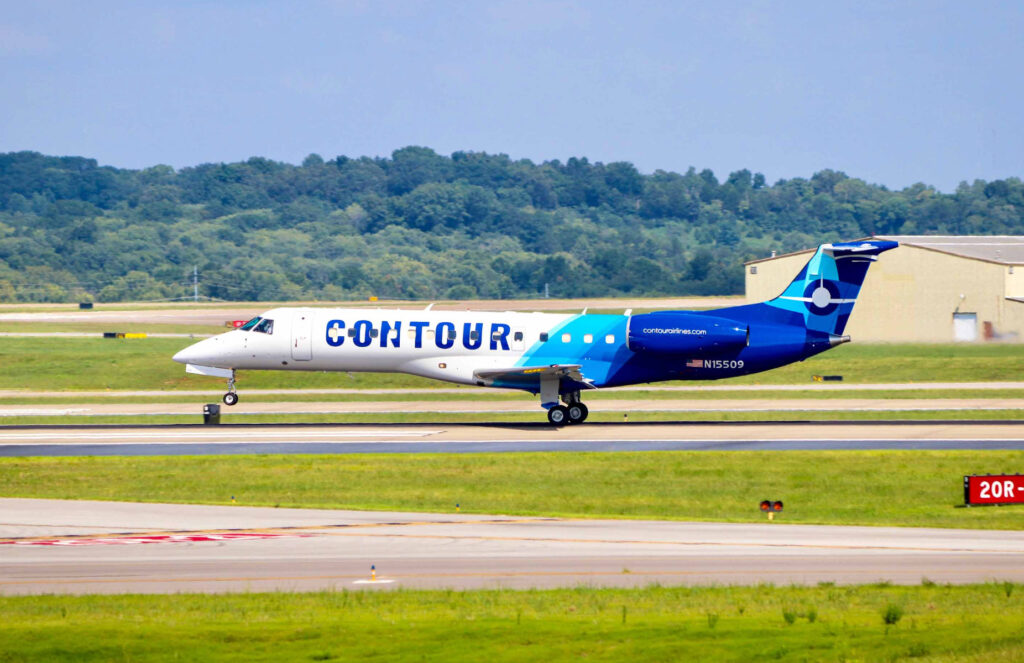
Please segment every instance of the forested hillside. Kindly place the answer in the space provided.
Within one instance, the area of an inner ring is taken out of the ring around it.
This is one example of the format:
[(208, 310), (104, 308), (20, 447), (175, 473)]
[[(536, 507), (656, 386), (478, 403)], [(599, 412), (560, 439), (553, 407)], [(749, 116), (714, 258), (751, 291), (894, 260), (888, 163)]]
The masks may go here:
[(388, 158), (307, 157), (300, 167), (255, 157), (241, 163), (201, 165), (177, 170), (161, 165), (138, 171), (99, 166), (94, 159), (22, 153), (0, 154), (0, 301), (151, 300), (191, 296), (193, 267), (198, 267), (201, 296), (228, 300), (388, 298), (500, 298), (541, 296), (547, 283), (552, 296), (729, 294), (743, 291), (743, 260), (809, 247), (820, 242), (879, 234), (1024, 234), (1024, 184), (1017, 178), (962, 185), (947, 195), (921, 183), (897, 192), (830, 170), (769, 185), (762, 174), (741, 170), (720, 181), (710, 170), (641, 174), (629, 163), (592, 163), (584, 158), (538, 164), (501, 155), (457, 152), (448, 157), (422, 147), (405, 147)]

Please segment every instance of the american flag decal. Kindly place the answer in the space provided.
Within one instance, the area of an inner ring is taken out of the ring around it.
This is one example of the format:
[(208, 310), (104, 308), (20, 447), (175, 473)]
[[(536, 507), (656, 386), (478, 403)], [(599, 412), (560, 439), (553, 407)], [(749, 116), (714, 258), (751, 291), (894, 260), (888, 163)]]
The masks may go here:
[(685, 365), (686, 367), (695, 368), (702, 368), (704, 365), (704, 361), (701, 359), (695, 359), (693, 360), (689, 360)]

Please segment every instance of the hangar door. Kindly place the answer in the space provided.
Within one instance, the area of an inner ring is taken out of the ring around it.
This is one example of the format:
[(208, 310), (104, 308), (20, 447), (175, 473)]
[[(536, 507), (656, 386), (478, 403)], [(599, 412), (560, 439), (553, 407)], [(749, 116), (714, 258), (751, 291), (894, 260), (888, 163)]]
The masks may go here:
[(312, 316), (310, 311), (297, 311), (293, 317), (292, 330), (292, 359), (298, 361), (307, 361), (312, 359), (312, 333)]
[(953, 333), (954, 341), (961, 342), (972, 342), (977, 340), (977, 313), (953, 313)]

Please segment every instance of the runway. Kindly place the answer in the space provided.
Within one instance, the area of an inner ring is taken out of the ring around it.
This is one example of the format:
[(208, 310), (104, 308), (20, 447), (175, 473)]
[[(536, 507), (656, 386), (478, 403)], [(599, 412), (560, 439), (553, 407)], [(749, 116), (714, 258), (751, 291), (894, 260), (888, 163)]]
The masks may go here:
[(354, 424), (306, 425), (298, 424), (120, 426), (16, 426), (0, 428), (0, 457), (136, 455), (199, 455), (253, 453), (397, 453), (567, 451), (746, 450), (852, 449), (1024, 449), (1024, 421), (888, 421), (872, 422), (593, 423), (556, 429), (546, 424)]
[(632, 587), (650, 584), (853, 583), (878, 582), (919, 583), (924, 577), (936, 582), (1024, 581), (1024, 532), (890, 528), (802, 526), (763, 522), (735, 524), (656, 521), (551, 519), (457, 514), (425, 514), (14, 499), (0, 499), (0, 594), (79, 593), (145, 593), (394, 588), (558, 587), (584, 585)]

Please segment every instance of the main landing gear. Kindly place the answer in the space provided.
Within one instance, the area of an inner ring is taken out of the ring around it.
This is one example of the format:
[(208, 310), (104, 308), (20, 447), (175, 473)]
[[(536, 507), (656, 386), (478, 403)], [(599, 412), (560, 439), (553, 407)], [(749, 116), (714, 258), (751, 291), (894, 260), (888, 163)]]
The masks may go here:
[(239, 398), (235, 390), (235, 372), (232, 368), (231, 376), (228, 381), (228, 392), (223, 397), (224, 404), (228, 406), (233, 406), (238, 402)]
[(589, 413), (588, 407), (579, 400), (579, 391), (571, 392), (562, 396), (566, 404), (564, 405), (555, 405), (549, 409), (547, 414), (549, 422), (555, 426), (563, 426), (567, 424), (578, 424), (585, 421)]

